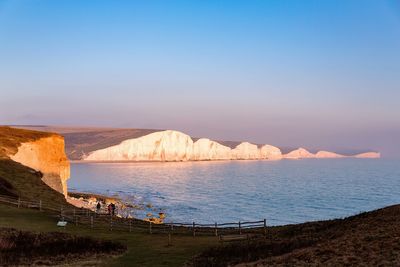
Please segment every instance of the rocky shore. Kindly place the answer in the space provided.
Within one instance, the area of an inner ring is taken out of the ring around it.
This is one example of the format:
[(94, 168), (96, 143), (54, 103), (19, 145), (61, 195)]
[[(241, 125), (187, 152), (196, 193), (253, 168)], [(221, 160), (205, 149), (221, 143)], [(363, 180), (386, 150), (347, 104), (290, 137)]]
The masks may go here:
[(163, 223), (166, 216), (165, 212), (159, 209), (154, 207), (151, 203), (136, 203), (131, 200), (125, 200), (118, 196), (108, 196), (99, 194), (78, 192), (69, 192), (67, 199), (68, 203), (75, 206), (75, 207), (89, 209), (93, 211), (97, 211), (97, 204), (100, 203), (101, 208), (99, 212), (101, 213), (108, 214), (108, 205), (113, 204), (116, 206), (115, 215), (121, 218), (132, 218), (141, 219), (145, 221), (150, 221), (154, 223)]

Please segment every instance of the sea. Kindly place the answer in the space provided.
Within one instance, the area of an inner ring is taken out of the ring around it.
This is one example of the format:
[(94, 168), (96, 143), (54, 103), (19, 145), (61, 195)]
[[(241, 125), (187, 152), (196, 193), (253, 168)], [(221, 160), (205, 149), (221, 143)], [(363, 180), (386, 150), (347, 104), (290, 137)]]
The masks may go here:
[(265, 161), (214, 161), (192, 162), (142, 162), (120, 163), (73, 163), (71, 167), (71, 177), (68, 181), (69, 190), (79, 192), (102, 194), (119, 197), (125, 201), (134, 204), (136, 208), (131, 211), (132, 216), (143, 219), (150, 213), (166, 213), (166, 222), (199, 223), (219, 223), (267, 220), (267, 225), (282, 225), (345, 217), (395, 204), (400, 203), (400, 161), (385, 159), (347, 159), (314, 159)]

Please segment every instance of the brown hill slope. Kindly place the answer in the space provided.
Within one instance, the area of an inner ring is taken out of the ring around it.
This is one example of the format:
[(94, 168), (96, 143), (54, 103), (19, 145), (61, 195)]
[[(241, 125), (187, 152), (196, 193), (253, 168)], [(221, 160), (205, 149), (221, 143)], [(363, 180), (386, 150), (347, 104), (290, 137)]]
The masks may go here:
[(199, 255), (193, 262), (193, 266), (225, 266), (238, 264), (238, 266), (400, 266), (400, 205), (396, 205), (342, 219), (314, 222), (276, 227), (272, 227), (266, 240), (240, 243), (212, 248)]

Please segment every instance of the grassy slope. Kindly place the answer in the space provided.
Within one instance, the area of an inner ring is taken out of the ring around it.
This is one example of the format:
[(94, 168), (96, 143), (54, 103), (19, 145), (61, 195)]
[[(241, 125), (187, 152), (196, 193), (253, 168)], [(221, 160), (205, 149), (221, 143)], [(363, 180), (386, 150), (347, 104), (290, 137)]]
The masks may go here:
[(42, 212), (35, 210), (20, 209), (6, 206), (0, 204), (0, 227), (11, 227), (24, 230), (48, 232), (55, 231), (63, 231), (81, 236), (90, 236), (107, 240), (118, 241), (127, 245), (128, 249), (127, 253), (117, 258), (102, 258), (101, 266), (180, 266), (194, 255), (217, 242), (216, 237), (198, 237), (194, 238), (191, 236), (172, 236), (172, 246), (168, 246), (168, 238), (166, 235), (156, 234), (151, 235), (140, 232), (133, 231), (132, 233), (101, 230), (92, 230), (89, 228), (80, 226), (68, 225), (66, 230), (61, 230), (56, 227), (57, 218), (53, 218)]
[(0, 265), (31, 265), (38, 264), (47, 265), (64, 264), (68, 262), (75, 264), (77, 260), (87, 260), (88, 257), (95, 258), (94, 256), (117, 255), (121, 254), (126, 250), (126, 246), (118, 242), (114, 242), (106, 240), (100, 240), (89, 237), (76, 236), (68, 233), (54, 232), (39, 233), (35, 232), (18, 230), (11, 228), (0, 228)]
[(349, 218), (292, 225), (270, 228), (271, 239), (242, 244), (238, 243), (230, 246), (213, 248), (202, 253), (197, 259), (198, 266), (223, 266), (243, 262), (253, 262), (240, 266), (372, 266), (400, 266), (400, 204), (373, 211), (360, 214)]
[[(300, 266), (400, 266), (400, 216), (400, 204), (382, 209), (342, 219), (268, 228), (271, 239), (250, 242), (246, 242), (223, 246), (218, 244), (215, 237), (172, 236), (172, 246), (167, 246), (168, 240), (166, 234), (155, 234), (151, 235), (141, 232), (133, 231), (132, 233), (103, 230), (94, 230), (80, 226), (69, 225), (65, 231), (77, 235), (91, 236), (108, 240), (118, 241), (127, 245), (128, 249), (127, 253), (120, 257), (102, 259), (101, 266), (180, 266), (192, 258), (194, 254), (202, 253), (196, 259), (195, 266), (223, 266), (243, 262), (250, 262), (246, 266)], [(12, 227), (20, 229), (35, 231), (57, 231), (55, 224), (58, 220), (38, 211), (6, 207), (0, 204), (0, 227)]]
[(11, 185), (11, 188), (0, 185), (0, 194), (4, 194), (14, 196), (18, 196), (26, 200), (32, 200), (36, 201), (41, 200), (47, 203), (68, 205), (65, 200), (64, 195), (52, 189), (44, 183), (41, 179), (41, 174), (23, 165), (8, 159), (0, 159), (0, 181), (2, 181)]

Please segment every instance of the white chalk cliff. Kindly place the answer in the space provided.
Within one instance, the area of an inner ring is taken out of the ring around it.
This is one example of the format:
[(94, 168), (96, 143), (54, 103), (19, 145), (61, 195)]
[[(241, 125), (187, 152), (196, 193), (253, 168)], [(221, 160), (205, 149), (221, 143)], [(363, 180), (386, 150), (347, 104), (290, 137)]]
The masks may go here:
[(347, 156), (345, 156), (337, 153), (326, 151), (318, 151), (315, 155), (316, 158), (342, 158)]
[(257, 146), (248, 142), (244, 142), (236, 146), (232, 151), (232, 155), (231, 159), (245, 160), (249, 160), (260, 159), (260, 151)]
[(195, 142), (193, 146), (193, 151), (190, 160), (230, 160), (231, 158), (231, 148), (222, 145), (216, 142), (206, 138), (201, 138)]
[(367, 152), (365, 153), (361, 153), (354, 156), (354, 157), (359, 158), (380, 158), (380, 156), (381, 156), (379, 152)]
[[(321, 151), (315, 154), (311, 153), (302, 147), (287, 154), (283, 155), (280, 149), (274, 146), (268, 145), (264, 145), (259, 148), (257, 145), (246, 142), (242, 142), (233, 149), (206, 138), (202, 138), (194, 142), (190, 136), (178, 131), (167, 130), (152, 133), (138, 138), (130, 139), (124, 141), (119, 144), (102, 149), (93, 151), (83, 158), (83, 160), (90, 161), (192, 161), (215, 160), (278, 160), (283, 158), (288, 159), (317, 158), (337, 158), (345, 156), (336, 153), (325, 151)], [(358, 155), (356, 157), (377, 157), (371, 152)]]
[(129, 139), (124, 141), (118, 145), (112, 146), (104, 149), (96, 150), (83, 159), (88, 160), (127, 161), (187, 161), (192, 157), (193, 151), (193, 141), (190, 136), (177, 131), (167, 130), (168, 131), (155, 132), (148, 135), (133, 139)]
[(126, 140), (117, 145), (94, 151), (84, 158), (84, 160), (95, 161), (187, 161), (210, 160), (260, 159), (281, 159), (282, 155), (279, 149), (273, 146), (266, 145), (259, 149), (256, 145), (245, 142), (239, 144), (236, 148), (232, 149), (219, 143), (206, 138), (202, 138), (193, 143), (191, 137), (183, 133), (176, 131), (168, 130), (153, 133), (138, 138)]
[(299, 149), (294, 150), (290, 152), (289, 153), (284, 155), (283, 157), (287, 159), (294, 159), (311, 158), (315, 158), (315, 155), (310, 152), (307, 150), (303, 148), (299, 148)]
[(280, 149), (274, 146), (270, 145), (265, 145), (260, 148), (260, 157), (261, 159), (278, 160), (282, 159), (283, 157), (282, 153)]

